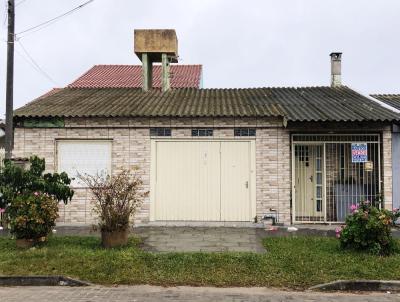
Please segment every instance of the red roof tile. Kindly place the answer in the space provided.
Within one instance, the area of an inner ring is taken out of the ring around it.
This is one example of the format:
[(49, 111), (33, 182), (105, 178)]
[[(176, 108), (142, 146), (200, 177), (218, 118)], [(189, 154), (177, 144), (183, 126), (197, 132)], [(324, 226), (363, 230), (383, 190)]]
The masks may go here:
[[(70, 88), (140, 88), (142, 85), (142, 69), (140, 65), (96, 65), (68, 86)], [(201, 83), (202, 65), (171, 65), (171, 88), (200, 88)], [(161, 65), (153, 65), (153, 87), (157, 88), (161, 88)]]

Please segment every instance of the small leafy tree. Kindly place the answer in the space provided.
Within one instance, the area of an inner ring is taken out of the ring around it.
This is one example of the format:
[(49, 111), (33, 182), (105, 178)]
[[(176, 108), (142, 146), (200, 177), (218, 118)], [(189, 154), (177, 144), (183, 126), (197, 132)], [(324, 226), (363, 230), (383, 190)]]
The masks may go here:
[(4, 208), (13, 201), (15, 197), (21, 194), (29, 194), (35, 192), (47, 193), (49, 196), (58, 201), (62, 201), (66, 204), (72, 199), (74, 192), (69, 186), (71, 182), (71, 180), (65, 172), (59, 173), (49, 173), (43, 174), (45, 167), (45, 160), (33, 155), (29, 160), (30, 166), (27, 170), (17, 165), (13, 162), (9, 160), (5, 160), (4, 165), (0, 170), (0, 208)]
[(362, 251), (367, 251), (373, 254), (380, 255), (388, 255), (393, 253), (397, 250), (396, 243), (392, 237), (391, 228), (393, 227), (394, 223), (400, 216), (400, 212), (398, 209), (391, 211), (384, 209), (380, 209), (374, 206), (373, 207), (369, 201), (365, 201), (357, 205), (351, 205), (351, 214), (346, 217), (346, 225), (341, 228), (336, 229), (336, 236), (340, 239), (340, 244), (343, 249), (350, 249)]
[(136, 174), (137, 167), (132, 172), (125, 169), (113, 176), (101, 174), (91, 175), (77, 175), (89, 188), (95, 197), (94, 202), (94, 211), (98, 216), (99, 221), (98, 226), (102, 232), (126, 231), (129, 228), (130, 218), (133, 217), (137, 209), (142, 204), (143, 200), (148, 194), (148, 192), (143, 191), (143, 180)]

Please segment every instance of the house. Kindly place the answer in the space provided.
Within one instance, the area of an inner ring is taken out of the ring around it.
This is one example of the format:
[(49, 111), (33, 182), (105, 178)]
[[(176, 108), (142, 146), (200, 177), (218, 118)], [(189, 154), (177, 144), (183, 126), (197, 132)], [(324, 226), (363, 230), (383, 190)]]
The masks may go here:
[[(15, 111), (15, 142), (13, 156), (24, 157), (35, 154), (46, 159), (46, 169), (50, 171), (66, 171), (73, 177), (77, 173), (116, 172), (127, 167), (138, 166), (146, 188), (151, 192), (134, 219), (141, 224), (174, 222), (178, 221), (189, 224), (195, 221), (211, 223), (241, 222), (252, 223), (267, 215), (272, 216), (280, 223), (332, 223), (343, 222), (351, 205), (365, 199), (392, 209), (392, 123), (399, 121), (400, 115), (371, 98), (363, 95), (341, 84), (341, 53), (331, 53), (331, 86), (323, 87), (225, 89), (170, 88), (170, 63), (177, 60), (177, 38), (174, 30), (137, 30), (135, 34), (135, 52), (142, 61), (143, 79), (141, 88), (125, 87), (67, 87), (33, 101)], [(60, 223), (91, 223), (95, 218), (91, 214), (90, 192), (76, 179), (74, 185), (76, 193), (71, 203), (61, 206)], [(161, 88), (154, 88), (152, 81), (153, 62), (161, 62)]]
[[(138, 65), (96, 65), (89, 70), (69, 85), (70, 88), (142, 88), (142, 66)], [(170, 70), (170, 74), (171, 88), (202, 88), (202, 65), (171, 65)], [(154, 88), (161, 88), (161, 65), (155, 65), (153, 68), (152, 82)]]
[[(81, 76), (67, 86), (70, 88), (142, 88), (142, 66), (138, 65), (95, 65)], [(202, 88), (203, 84), (202, 65), (171, 65), (170, 75), (171, 83), (171, 88)], [(152, 82), (154, 88), (161, 88), (161, 66), (158, 65), (153, 66)], [(61, 90), (63, 88), (54, 88), (41, 96), (39, 98), (47, 97)], [(2, 124), (4, 129), (4, 121), (0, 126), (1, 127)]]
[[(400, 208), (400, 127), (398, 123), (392, 125), (392, 158), (393, 190), (393, 197), (392, 195), (393, 203), (393, 208)], [(390, 106), (396, 110), (400, 113), (400, 94), (375, 94), (370, 96), (382, 102), (388, 106)]]

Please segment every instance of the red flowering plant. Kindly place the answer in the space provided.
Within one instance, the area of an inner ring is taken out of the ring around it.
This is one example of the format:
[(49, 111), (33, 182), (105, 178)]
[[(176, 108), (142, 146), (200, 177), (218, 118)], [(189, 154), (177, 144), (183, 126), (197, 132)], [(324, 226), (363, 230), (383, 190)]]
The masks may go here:
[(380, 255), (390, 255), (398, 250), (396, 243), (392, 236), (392, 228), (395, 222), (400, 216), (400, 211), (397, 209), (391, 211), (384, 209), (380, 209), (374, 206), (367, 200), (359, 203), (358, 205), (352, 205), (350, 209), (351, 213), (347, 216), (345, 225), (340, 228), (336, 229), (336, 236), (340, 241), (341, 248), (346, 249), (351, 249), (361, 251), (366, 251), (373, 254)]

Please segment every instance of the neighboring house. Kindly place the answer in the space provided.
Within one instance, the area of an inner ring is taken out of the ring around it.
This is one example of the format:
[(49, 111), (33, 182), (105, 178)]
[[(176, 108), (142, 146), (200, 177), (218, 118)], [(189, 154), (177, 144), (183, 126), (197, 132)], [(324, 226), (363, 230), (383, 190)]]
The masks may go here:
[[(142, 65), (95, 65), (89, 70), (72, 83), (67, 86), (70, 88), (142, 88), (142, 80), (143, 78)], [(170, 70), (170, 74), (171, 88), (202, 88), (202, 65), (171, 65)], [(153, 68), (153, 73), (152, 80), (154, 88), (161, 88), (161, 65), (155, 65)]]
[[(89, 173), (104, 171), (115, 173), (124, 168), (138, 166), (145, 185), (150, 194), (136, 215), (136, 223), (179, 221), (255, 222), (265, 215), (275, 216), (280, 223), (326, 223), (343, 222), (351, 204), (367, 199), (377, 203), (383, 195), (385, 208), (392, 208), (392, 155), (391, 124), (400, 120), (399, 114), (341, 84), (340, 75), (341, 53), (332, 53), (331, 57), (332, 71), (332, 87), (219, 89), (177, 88), (168, 90), (167, 84), (168, 68), (163, 54), (162, 88), (168, 91), (125, 87), (119, 88), (99, 87), (92, 88), (68, 87), (29, 103), (15, 111), (15, 136), (14, 157), (25, 157), (34, 154), (45, 158), (47, 171), (65, 171), (75, 177), (76, 172)], [(76, 179), (73, 184), (76, 192), (73, 201), (66, 206), (61, 205), (60, 221), (67, 223), (91, 223), (94, 219), (90, 210), (91, 193)], [(148, 60), (152, 54), (138, 51), (134, 50), (143, 61), (144, 83), (148, 83), (151, 65)]]
[[(393, 157), (392, 161), (393, 161), (392, 165), (393, 181), (393, 208), (400, 208), (400, 125), (399, 123), (393, 124), (392, 129), (392, 149)], [(375, 94), (371, 96), (388, 105), (396, 109), (400, 114), (400, 94)]]

